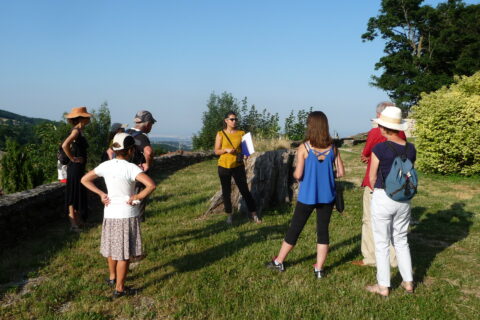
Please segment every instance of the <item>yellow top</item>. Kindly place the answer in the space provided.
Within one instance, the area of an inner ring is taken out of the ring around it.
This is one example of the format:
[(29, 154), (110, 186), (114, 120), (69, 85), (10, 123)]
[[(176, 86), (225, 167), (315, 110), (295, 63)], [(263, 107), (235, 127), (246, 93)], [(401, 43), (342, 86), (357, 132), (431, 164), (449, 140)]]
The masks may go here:
[[(230, 135), (224, 131), (219, 131), (218, 133), (222, 138), (221, 149), (228, 149), (226, 148), (232, 149), (232, 148), (236, 149), (237, 153), (241, 153), (241, 142), (242, 136), (246, 133), (242, 130), (238, 130)], [(243, 164), (237, 163), (236, 158), (237, 160), (237, 154), (228, 154), (226, 153), (219, 156), (218, 165), (225, 168), (234, 168)], [(226, 133), (232, 143), (231, 145), (229, 141), (225, 136)]]

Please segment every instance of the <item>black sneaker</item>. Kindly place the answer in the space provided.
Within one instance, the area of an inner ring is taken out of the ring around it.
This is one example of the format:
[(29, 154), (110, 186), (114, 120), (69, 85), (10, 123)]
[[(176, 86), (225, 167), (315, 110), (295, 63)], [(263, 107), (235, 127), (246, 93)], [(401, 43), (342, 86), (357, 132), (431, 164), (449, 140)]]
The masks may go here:
[(125, 296), (135, 295), (137, 291), (133, 289), (126, 287), (125, 286), (123, 291), (120, 291), (114, 290), (112, 297), (115, 299), (115, 298), (119, 298)]
[(266, 264), (266, 266), (267, 268), (279, 271), (280, 272), (284, 272), (285, 270), (285, 268), (283, 263), (276, 264), (274, 260), (271, 261)]
[(318, 271), (314, 268), (314, 274), (315, 278), (320, 279), (325, 277), (325, 271), (323, 269)]

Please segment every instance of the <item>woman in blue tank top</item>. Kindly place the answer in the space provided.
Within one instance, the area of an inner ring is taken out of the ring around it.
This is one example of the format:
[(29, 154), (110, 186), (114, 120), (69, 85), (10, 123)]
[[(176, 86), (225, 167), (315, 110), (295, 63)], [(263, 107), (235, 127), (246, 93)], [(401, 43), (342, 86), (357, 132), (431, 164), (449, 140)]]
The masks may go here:
[(288, 254), (294, 247), (300, 234), (313, 210), (316, 209), (317, 215), (317, 258), (314, 267), (314, 274), (317, 279), (325, 276), (323, 266), (327, 256), (329, 245), (329, 233), (328, 228), (336, 194), (335, 189), (335, 181), (334, 164), (337, 169), (336, 176), (340, 177), (344, 175), (344, 167), (338, 150), (334, 147), (332, 138), (329, 133), (328, 119), (324, 113), (319, 111), (315, 111), (310, 113), (307, 119), (307, 131), (304, 143), (300, 145), (297, 151), (297, 161), (294, 176), (300, 183), (297, 203), (291, 223), (277, 257), (267, 263), (267, 267), (283, 272), (285, 268), (283, 263)]

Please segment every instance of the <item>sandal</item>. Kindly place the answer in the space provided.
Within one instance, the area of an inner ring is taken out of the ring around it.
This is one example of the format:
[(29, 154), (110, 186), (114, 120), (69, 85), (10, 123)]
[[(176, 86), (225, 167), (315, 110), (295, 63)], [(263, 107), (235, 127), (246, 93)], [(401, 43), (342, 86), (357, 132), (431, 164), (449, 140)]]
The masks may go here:
[(373, 285), (369, 285), (365, 287), (366, 290), (372, 293), (374, 293), (384, 297), (388, 297), (389, 295), (389, 291), (388, 287), (381, 287), (377, 284)]
[(414, 292), (414, 286), (412, 281), (402, 281), (401, 286), (403, 289), (404, 287), (405, 292), (409, 294), (413, 294)]
[(107, 278), (105, 281), (106, 284), (110, 287), (114, 287), (116, 283), (116, 279), (111, 279)]

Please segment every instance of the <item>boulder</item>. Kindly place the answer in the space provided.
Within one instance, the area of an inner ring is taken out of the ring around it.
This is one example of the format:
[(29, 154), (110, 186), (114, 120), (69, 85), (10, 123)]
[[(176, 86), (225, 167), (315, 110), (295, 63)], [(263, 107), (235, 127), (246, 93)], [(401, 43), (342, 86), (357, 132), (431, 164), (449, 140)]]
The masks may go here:
[[(286, 203), (292, 202), (296, 194), (297, 184), (293, 177), (293, 171), (295, 167), (295, 150), (278, 150), (256, 153), (250, 157), (245, 163), (245, 167), (248, 185), (257, 206), (257, 211), (260, 215), (263, 210)], [(233, 208), (242, 213), (247, 214), (248, 210), (245, 202), (240, 194), (232, 178), (232, 194), (231, 196)], [(210, 199), (210, 205), (204, 215), (215, 213), (223, 212), (224, 208), (221, 189)]]

